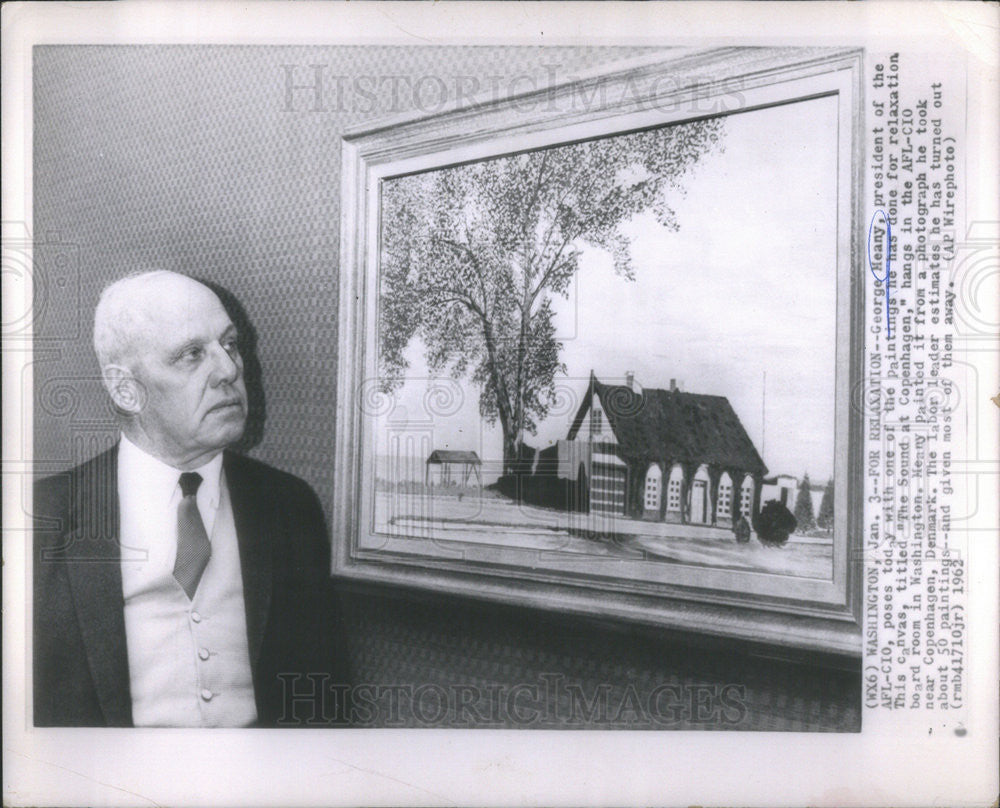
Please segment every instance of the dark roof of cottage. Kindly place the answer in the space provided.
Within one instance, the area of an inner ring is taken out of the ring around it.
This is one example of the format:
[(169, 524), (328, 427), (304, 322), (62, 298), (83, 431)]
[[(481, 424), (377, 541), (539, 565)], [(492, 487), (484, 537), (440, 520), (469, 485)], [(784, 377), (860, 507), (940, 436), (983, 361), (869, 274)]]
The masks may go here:
[(426, 463), (433, 463), (437, 464), (450, 463), (469, 463), (475, 465), (480, 465), (481, 461), (474, 451), (451, 450), (435, 450), (429, 456)]
[(592, 377), (592, 383), (621, 448), (623, 454), (669, 460), (712, 464), (758, 474), (766, 474), (767, 468), (726, 397), (647, 388), (638, 393), (625, 386), (603, 384)]

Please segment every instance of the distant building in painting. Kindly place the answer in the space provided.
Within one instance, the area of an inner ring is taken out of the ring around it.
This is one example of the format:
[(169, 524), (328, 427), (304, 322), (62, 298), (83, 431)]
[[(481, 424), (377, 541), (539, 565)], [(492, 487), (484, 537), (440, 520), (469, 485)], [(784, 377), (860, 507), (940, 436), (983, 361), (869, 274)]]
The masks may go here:
[(794, 507), (798, 486), (798, 479), (792, 475), (778, 474), (764, 479), (763, 483), (761, 501), (765, 502), (773, 500), (779, 502), (790, 510)]
[(672, 380), (670, 390), (642, 388), (629, 373), (625, 385), (609, 385), (599, 382), (592, 372), (586, 393), (566, 438), (540, 453), (536, 474), (565, 482), (570, 508), (595, 513), (616, 514), (651, 520), (730, 527), (740, 514), (749, 517), (760, 509), (762, 484), (768, 469), (726, 397), (682, 392)]
[[(772, 500), (778, 501), (790, 510), (794, 510), (800, 482), (798, 478), (792, 475), (782, 474), (766, 477), (763, 481), (761, 500), (762, 504)], [(818, 484), (810, 484), (810, 494), (814, 514), (819, 512), (825, 486)]]
[(481, 463), (480, 459), (474, 451), (444, 450), (439, 449), (432, 452), (428, 457), (425, 464), (425, 483), (429, 485), (450, 486), (455, 485), (468, 486), (473, 477), (477, 486), (482, 486), (482, 481), (480, 471)]

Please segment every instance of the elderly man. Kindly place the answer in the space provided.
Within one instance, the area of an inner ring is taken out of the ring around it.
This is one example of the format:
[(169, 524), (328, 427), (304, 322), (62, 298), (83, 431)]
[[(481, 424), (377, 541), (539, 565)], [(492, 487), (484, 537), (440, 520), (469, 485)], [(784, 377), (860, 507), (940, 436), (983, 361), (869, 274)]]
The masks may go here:
[(158, 271), (126, 277), (105, 288), (95, 312), (94, 343), (104, 384), (120, 420), (121, 440), (113, 449), (63, 474), (38, 482), (35, 493), (34, 622), (34, 722), (40, 726), (281, 726), (292, 716), (293, 696), (339, 680), (328, 575), (328, 544), (321, 507), (305, 481), (224, 449), (242, 437), (247, 413), (247, 397), (235, 326), (214, 292), (180, 273)]

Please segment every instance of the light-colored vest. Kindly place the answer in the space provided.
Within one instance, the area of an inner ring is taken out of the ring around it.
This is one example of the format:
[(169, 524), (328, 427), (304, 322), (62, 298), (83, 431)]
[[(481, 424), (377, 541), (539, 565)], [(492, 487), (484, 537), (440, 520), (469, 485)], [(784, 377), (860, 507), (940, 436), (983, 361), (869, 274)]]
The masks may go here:
[(257, 718), (248, 645), (239, 548), (226, 481), (220, 486), (220, 503), (211, 535), (212, 555), (191, 601), (169, 570), (165, 570), (140, 591), (133, 594), (124, 605), (134, 725), (138, 726), (213, 727), (251, 726)]

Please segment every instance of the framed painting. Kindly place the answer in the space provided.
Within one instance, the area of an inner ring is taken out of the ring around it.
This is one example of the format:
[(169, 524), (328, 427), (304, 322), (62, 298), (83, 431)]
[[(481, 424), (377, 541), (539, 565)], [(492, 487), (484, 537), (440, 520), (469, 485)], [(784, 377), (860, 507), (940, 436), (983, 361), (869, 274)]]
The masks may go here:
[(344, 137), (334, 575), (640, 623), (784, 648), (852, 656), (860, 653), (861, 422), (851, 396), (860, 381), (863, 236), (860, 221), (862, 51), (841, 49), (719, 48), (675, 50), (512, 98), (483, 99), (417, 119), (393, 121)]

